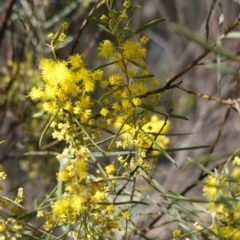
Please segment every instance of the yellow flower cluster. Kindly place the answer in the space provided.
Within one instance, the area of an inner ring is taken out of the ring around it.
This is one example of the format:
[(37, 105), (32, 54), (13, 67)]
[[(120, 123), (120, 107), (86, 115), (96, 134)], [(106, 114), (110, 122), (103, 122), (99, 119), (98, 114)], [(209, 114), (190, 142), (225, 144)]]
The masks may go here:
[[(14, 104), (14, 105), (16, 109), (16, 104), (25, 100), (25, 96), (30, 90), (32, 84), (35, 84), (40, 82), (40, 76), (33, 68), (33, 52), (29, 52), (25, 55), (26, 59), (20, 63), (10, 60), (7, 62), (7, 66), (0, 66), (0, 72), (1, 78), (0, 85), (0, 89), (5, 92), (5, 94), (1, 94), (0, 103), (3, 106), (5, 101), (8, 101), (8, 104)], [(5, 90), (8, 89), (7, 91)]]
[[(127, 220), (131, 217), (129, 213), (116, 212), (114, 206), (108, 200), (108, 195), (111, 190), (111, 186), (98, 180), (93, 181), (89, 178), (88, 169), (88, 157), (87, 148), (81, 147), (77, 152), (72, 150), (70, 152), (76, 157), (71, 159), (64, 158), (65, 167), (57, 175), (58, 180), (65, 183), (65, 190), (62, 196), (55, 201), (51, 206), (52, 210), (52, 214), (48, 212), (38, 211), (38, 217), (46, 217), (45, 229), (52, 229), (56, 223), (66, 224), (70, 223), (81, 228), (72, 234), (78, 239), (87, 239), (88, 234), (93, 239), (100, 234), (112, 236), (114, 235), (113, 229), (118, 229), (119, 231), (123, 229), (121, 222), (123, 220)], [(113, 175), (115, 171), (115, 165), (111, 164), (105, 167), (107, 175)], [(65, 149), (64, 153), (59, 156), (60, 159), (66, 156), (67, 150)]]
[[(158, 119), (156, 115), (151, 118), (152, 112), (140, 107), (145, 104), (155, 105), (160, 98), (160, 93), (152, 96), (144, 96), (147, 92), (159, 86), (159, 81), (149, 73), (144, 59), (147, 53), (146, 48), (142, 46), (148, 42), (148, 38), (144, 36), (137, 42), (125, 37), (129, 27), (124, 27), (122, 35), (118, 30), (119, 24), (127, 18), (127, 14), (131, 9), (131, 1), (125, 0), (123, 11), (119, 14), (113, 11), (109, 11), (109, 17), (104, 16), (100, 18), (108, 25), (116, 39), (116, 44), (107, 39), (101, 42), (98, 48), (100, 58), (110, 61), (110, 65), (114, 66), (116, 71), (104, 79), (104, 73), (102, 69), (91, 70), (87, 68), (80, 54), (70, 55), (67, 60), (61, 60), (57, 58), (55, 53), (56, 45), (62, 42), (66, 37), (64, 33), (66, 26), (62, 26), (62, 31), (50, 35), (51, 42), (48, 46), (53, 50), (54, 59), (40, 58), (39, 66), (44, 83), (44, 87), (33, 87), (29, 95), (33, 99), (40, 99), (44, 101), (43, 108), (46, 112), (54, 114), (55, 119), (50, 122), (51, 127), (54, 128), (53, 137), (64, 142), (68, 145), (58, 157), (60, 164), (62, 168), (57, 175), (58, 182), (64, 184), (64, 191), (60, 193), (57, 199), (51, 203), (51, 212), (38, 211), (37, 216), (46, 218), (45, 229), (51, 230), (58, 224), (71, 224), (76, 228), (73, 234), (75, 239), (96, 239), (96, 236), (114, 236), (114, 229), (123, 230), (123, 221), (129, 221), (131, 217), (130, 211), (123, 211), (115, 207), (112, 195), (116, 195), (116, 180), (110, 179), (120, 172), (115, 169), (115, 164), (111, 163), (103, 168), (91, 155), (96, 149), (104, 154), (99, 144), (95, 140), (104, 133), (111, 133), (115, 123), (120, 125), (115, 136), (121, 135), (120, 130), (125, 130), (123, 141), (112, 141), (108, 147), (108, 151), (112, 151), (117, 147), (126, 148), (131, 146), (136, 152), (136, 156), (132, 158), (128, 166), (123, 161), (120, 155), (118, 159), (125, 169), (140, 166), (146, 170), (151, 170), (150, 165), (145, 161), (146, 153), (150, 149), (156, 152), (168, 145), (169, 139), (164, 135), (169, 129), (169, 123)], [(99, 179), (89, 173), (88, 169), (90, 164), (97, 167), (101, 175)], [(102, 95), (99, 99), (95, 99), (96, 88)]]
[[(24, 222), (15, 217), (26, 213), (26, 210), (18, 204), (20, 203), (24, 200), (23, 189), (19, 187), (15, 200), (11, 200), (6, 198), (1, 198), (0, 203), (1, 214), (0, 221), (0, 240), (14, 239), (12, 240), (22, 239), (23, 235), (24, 227)], [(0, 165), (0, 179), (3, 180), (7, 177), (6, 173), (3, 170), (2, 165)], [(7, 216), (6, 220), (5, 216)]]
[[(143, 125), (143, 121), (139, 121), (136, 125), (137, 127), (126, 124), (122, 127), (121, 123), (115, 123), (115, 128), (118, 129), (122, 128), (119, 134), (123, 140), (117, 141), (117, 147), (127, 148), (131, 146), (137, 147), (138, 151), (138, 155), (137, 164), (146, 170), (150, 170), (151, 166), (144, 161), (145, 154), (149, 149), (154, 155), (158, 155), (161, 153), (161, 149), (166, 149), (166, 148), (170, 141), (168, 137), (164, 135), (169, 131), (170, 123), (168, 120), (165, 124), (165, 120), (160, 120), (157, 115), (153, 115), (149, 121)], [(132, 170), (136, 165), (136, 161), (134, 160), (129, 162)], [(129, 168), (128, 164), (126, 168)]]
[(209, 201), (208, 205), (209, 211), (215, 215), (211, 229), (214, 234), (210, 234), (210, 239), (219, 239), (219, 235), (220, 236), (225, 239), (231, 239), (235, 240), (240, 239), (239, 221), (240, 219), (240, 202), (238, 198), (240, 191), (239, 187), (240, 173), (240, 159), (237, 155), (233, 160), (231, 169), (227, 169), (227, 166), (223, 167), (226, 168), (218, 175), (209, 175), (205, 183), (203, 190), (204, 195), (207, 199)]

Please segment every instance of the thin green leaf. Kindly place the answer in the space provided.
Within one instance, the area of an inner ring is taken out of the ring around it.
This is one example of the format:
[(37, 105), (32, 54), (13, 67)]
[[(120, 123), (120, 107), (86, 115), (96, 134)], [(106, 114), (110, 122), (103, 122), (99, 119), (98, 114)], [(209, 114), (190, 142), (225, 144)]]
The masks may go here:
[(102, 95), (99, 99), (100, 100), (97, 100), (101, 102), (103, 98), (108, 97), (106, 96), (113, 95), (111, 94), (122, 89), (123, 87), (124, 89), (124, 86), (120, 86), (120, 87), (111, 91), (107, 93)]
[[(112, 136), (110, 137), (109, 137), (105, 139), (103, 139), (102, 141), (98, 141), (95, 143), (99, 146), (105, 143), (111, 141), (109, 140), (113, 139), (113, 136)], [(114, 135), (116, 133), (111, 132), (113, 131), (107, 130), (105, 131), (107, 132)], [(92, 144), (88, 144), (85, 146), (89, 147), (92, 147)]]
[(146, 104), (142, 104), (140, 107), (147, 110), (152, 112), (157, 113), (166, 117), (170, 117), (179, 119), (188, 120), (186, 117), (174, 114), (172, 114), (162, 110), (160, 110), (152, 106)]
[(208, 14), (205, 26), (206, 34), (206, 39), (208, 42), (209, 34), (209, 21), (212, 14), (214, 8), (217, 1), (218, 0), (212, 0), (212, 1), (209, 12), (208, 13)]
[(172, 115), (170, 112), (169, 117), (179, 119), (186, 120), (190, 120), (184, 116), (173, 114)]
[(159, 194), (162, 196), (166, 198), (168, 198), (173, 199), (177, 201), (192, 202), (204, 203), (208, 203), (209, 201), (205, 199), (193, 198), (187, 198), (183, 196), (179, 195), (165, 194)]
[(100, 152), (93, 152), (89, 153), (89, 156), (94, 157), (99, 157), (112, 156), (127, 155), (129, 154), (129, 151), (117, 151), (115, 152), (105, 152), (105, 156)]
[(237, 55), (236, 55), (222, 47), (207, 43), (205, 40), (198, 35), (197, 35), (193, 32), (187, 28), (183, 26), (177, 24), (171, 23), (170, 25), (170, 29), (174, 32), (175, 32), (194, 42), (208, 50), (212, 50), (211, 51), (221, 55), (230, 59), (234, 61), (240, 62), (240, 57)]
[(67, 230), (67, 229), (63, 231), (65, 232), (56, 238), (57, 240), (61, 239), (59, 240), (63, 239), (67, 239), (62, 237), (66, 236), (68, 234), (70, 234), (68, 233), (74, 231), (72, 230), (76, 228), (76, 225), (72, 227)]
[(101, 21), (93, 17), (88, 17), (87, 20), (92, 23), (99, 25), (107, 26), (109, 24), (105, 23), (107, 22)]
[(119, 29), (116, 33), (120, 35), (124, 36), (128, 38), (135, 36), (135, 33), (130, 30), (126, 29)]
[(172, 133), (157, 133), (151, 132), (150, 134), (154, 136), (162, 136), (160, 135), (167, 136), (183, 136), (192, 134), (194, 133), (181, 133), (177, 134), (176, 132), (176, 134)]
[(188, 147), (174, 148), (170, 148), (166, 150), (166, 151), (170, 152), (168, 151), (174, 152), (172, 151), (177, 151), (192, 150), (205, 148), (209, 148), (212, 147), (207, 145), (203, 145), (201, 146), (196, 146)]
[(124, 177), (120, 176), (122, 177), (116, 177), (106, 178), (95, 181), (95, 182), (99, 183), (100, 182), (104, 182), (116, 180), (129, 180), (129, 178), (128, 177)]
[(163, 133), (165, 134), (160, 133), (160, 134), (157, 135), (171, 136), (182, 136), (194, 134), (195, 133)]
[[(223, 26), (224, 20), (223, 8), (221, 3), (219, 1), (218, 4), (220, 10), (219, 21), (218, 27), (217, 44), (219, 46), (221, 46), (221, 38)], [(217, 88), (218, 96), (221, 97), (221, 87), (220, 83), (222, 79), (221, 72), (222, 74), (221, 57), (218, 53), (217, 55)]]
[(134, 11), (140, 9), (142, 7), (139, 5), (133, 5), (135, 6), (131, 6), (130, 11)]
[[(219, 61), (217, 65), (210, 64), (206, 64), (206, 66), (205, 64), (206, 68), (214, 69), (218, 71), (218, 73), (223, 73), (234, 76), (238, 77), (240, 76), (239, 71), (229, 67), (225, 66), (219, 64)], [(219, 78), (217, 79), (221, 79), (223, 78)]]
[(112, 32), (107, 28), (102, 25), (98, 25), (99, 27), (100, 28), (104, 31), (112, 35)]
[(157, 113), (166, 117), (169, 117), (169, 113), (168, 112), (157, 109), (154, 107), (150, 105), (145, 104), (141, 104), (140, 107), (147, 110), (151, 112)]
[(157, 19), (150, 22), (141, 27), (134, 32), (137, 34), (145, 30), (146, 29), (155, 25), (166, 20), (167, 19), (162, 18), (161, 19)]
[(121, 61), (115, 61), (113, 62), (109, 62), (111, 63), (104, 64), (92, 70), (92, 72), (96, 71), (96, 70), (104, 68), (104, 67), (112, 65)]
[(146, 66), (142, 65), (139, 63), (130, 59), (126, 58), (125, 58), (127, 61), (138, 67), (142, 69), (146, 69)]
[(18, 206), (19, 207), (23, 209), (26, 209), (24, 207), (15, 201), (7, 197), (0, 195), (0, 199), (1, 198), (9, 202), (13, 203), (13, 204)]
[(150, 75), (138, 76), (134, 76), (131, 78), (136, 79), (143, 79), (155, 77), (155, 75), (153, 74), (148, 74)]
[(188, 157), (187, 158), (187, 159), (191, 165), (195, 165), (196, 166), (204, 172), (209, 174), (212, 175), (213, 173), (208, 169), (201, 164), (201, 163), (194, 161), (195, 160)]
[(41, 111), (39, 112), (38, 112), (32, 115), (34, 116), (31, 117), (36, 118), (40, 117), (44, 115), (44, 113), (45, 112)]
[(177, 165), (174, 159), (160, 146), (157, 141), (156, 141), (146, 132), (142, 129), (141, 129), (145, 136), (150, 140), (151, 140), (152, 144), (153, 142), (157, 149), (158, 150), (167, 158), (176, 166), (177, 166)]
[(126, 122), (127, 122), (129, 118), (128, 117), (118, 130), (116, 134), (114, 136), (110, 144), (109, 145), (108, 149), (112, 149), (111, 148), (116, 139), (119, 135)]
[(84, 133), (96, 148), (101, 151), (104, 156), (105, 156), (105, 151), (100, 148), (94, 141), (90, 136), (86, 130), (84, 128), (78, 121), (76, 118), (74, 120)]
[(57, 116), (58, 113), (60, 109), (60, 106), (56, 112), (49, 121), (45, 128), (44, 129), (41, 135), (39, 142), (39, 147), (43, 146), (42, 145), (42, 141), (45, 135), (51, 124)]
[(126, 202), (122, 201), (120, 202), (111, 202), (113, 203), (109, 202), (98, 202), (95, 204), (108, 205), (112, 205), (110, 204), (117, 205), (132, 204), (136, 204), (147, 205), (149, 204), (144, 202), (138, 201), (124, 201)]
[[(217, 63), (217, 59), (213, 59), (215, 60), (209, 60), (198, 63), (197, 65), (205, 65), (216, 64)], [(225, 57), (223, 57), (219, 59), (221, 60), (219, 61), (224, 62), (229, 60), (229, 58)], [(239, 57), (240, 53), (240, 52), (237, 52), (232, 55), (238, 55)], [(240, 35), (239, 33), (239, 37), (240, 39)]]

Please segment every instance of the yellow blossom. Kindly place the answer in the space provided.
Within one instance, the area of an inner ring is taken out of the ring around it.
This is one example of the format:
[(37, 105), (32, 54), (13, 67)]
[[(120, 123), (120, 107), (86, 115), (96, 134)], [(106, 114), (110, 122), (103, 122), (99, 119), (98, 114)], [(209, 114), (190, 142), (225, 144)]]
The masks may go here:
[(175, 229), (173, 232), (173, 237), (176, 238), (181, 236), (181, 231), (179, 229)]
[(111, 85), (115, 85), (118, 86), (122, 84), (123, 83), (123, 79), (121, 75), (119, 74), (114, 74), (109, 77), (109, 82)]
[(106, 207), (106, 209), (109, 213), (110, 214), (114, 213), (114, 210), (115, 208), (113, 204), (109, 205)]
[(106, 116), (109, 112), (110, 111), (106, 108), (102, 108), (102, 111), (101, 109), (100, 113), (102, 116)]
[(113, 55), (114, 48), (113, 43), (109, 40), (104, 40), (104, 41), (100, 43), (98, 48), (99, 52), (98, 55), (103, 58), (105, 59), (109, 57), (112, 53)]
[(40, 218), (38, 217), (43, 217), (44, 215), (42, 210), (38, 210), (40, 211), (37, 211), (37, 217)]
[(73, 68), (77, 68), (81, 66), (82, 66), (83, 62), (83, 61), (80, 55), (79, 54), (76, 54), (69, 56), (68, 61), (71, 65), (72, 68), (75, 69)]
[(123, 219), (128, 220), (131, 218), (131, 214), (130, 213), (125, 211), (126, 212), (122, 212), (121, 215)]
[(103, 192), (97, 191), (95, 194), (94, 199), (95, 197), (96, 201), (103, 201), (105, 198), (105, 193)]
[(114, 164), (111, 164), (105, 167), (105, 169), (107, 174), (114, 174), (114, 173), (116, 170)]
[(145, 57), (147, 52), (146, 53), (146, 49), (141, 47), (140, 43), (132, 41), (133, 40), (128, 40), (121, 45), (121, 49), (123, 52), (124, 57), (130, 59), (141, 59)]

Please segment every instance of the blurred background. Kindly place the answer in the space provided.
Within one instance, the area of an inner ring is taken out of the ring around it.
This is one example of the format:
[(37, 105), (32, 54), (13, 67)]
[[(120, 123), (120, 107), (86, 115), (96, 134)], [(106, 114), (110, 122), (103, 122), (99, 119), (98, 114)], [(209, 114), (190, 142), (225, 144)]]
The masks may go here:
[[(47, 35), (60, 29), (62, 23), (66, 21), (70, 24), (67, 34), (66, 46), (56, 52), (58, 57), (65, 59), (72, 52), (81, 54), (91, 69), (103, 64), (101, 59), (97, 57), (97, 47), (100, 41), (110, 36), (92, 23), (88, 23), (81, 33), (81, 27), (84, 21), (97, 1), (81, 0), (0, 0), (0, 7), (0, 141), (5, 141), (0, 147), (0, 162), (4, 167), (8, 175), (6, 190), (9, 196), (16, 193), (18, 187), (23, 186), (26, 192), (32, 192), (27, 195), (26, 204), (31, 208), (33, 202), (36, 197), (41, 197), (56, 184), (56, 173), (59, 167), (53, 152), (61, 151), (63, 144), (53, 140), (50, 131), (46, 135), (42, 148), (38, 146), (40, 135), (49, 119), (41, 110), (41, 104), (32, 101), (28, 96), (31, 87), (42, 84), (39, 74), (38, 65), (39, 57), (51, 57), (50, 49), (45, 45), (48, 41)], [(190, 133), (182, 136), (172, 136), (169, 148), (169, 153), (176, 161), (179, 168), (174, 167), (165, 157), (160, 156), (158, 160), (159, 169), (155, 176), (161, 185), (168, 189), (179, 193), (199, 177), (199, 169), (186, 167), (188, 157), (193, 159), (206, 155), (212, 150), (214, 154), (219, 154), (216, 160), (227, 160), (220, 154), (233, 152), (239, 148), (240, 139), (239, 135), (240, 129), (239, 112), (227, 109), (227, 106), (190, 95), (176, 88), (169, 93), (162, 93), (160, 108), (186, 117), (190, 120), (171, 119), (171, 133)], [(166, 80), (171, 78), (198, 57), (205, 50), (200, 46), (171, 31), (171, 24), (175, 23), (188, 28), (202, 38), (206, 38), (206, 23), (212, 1), (208, 0), (133, 0), (134, 4), (141, 5), (141, 9), (134, 12), (131, 29), (135, 30), (141, 26), (157, 18), (167, 18), (165, 22), (156, 25), (142, 33), (149, 37), (147, 61), (151, 73), (155, 74), (163, 87)], [(201, 93), (226, 99), (232, 98), (239, 68), (239, 63), (228, 61), (221, 64), (223, 68), (230, 70), (223, 72), (201, 65), (195, 67), (180, 78), (183, 87)], [(236, 0), (218, 0), (209, 21), (209, 41), (213, 43), (217, 42), (222, 33), (231, 25), (238, 16), (240, 11), (240, 2)], [(239, 31), (238, 27), (233, 30), (239, 33), (223, 40), (219, 44), (233, 53), (240, 51)], [(103, 4), (93, 11), (92, 16), (99, 18), (105, 11)], [(202, 194), (199, 187), (195, 187), (186, 194), (196, 197)], [(176, 148), (186, 148), (203, 145), (210, 146), (205, 148), (176, 151)], [(161, 233), (161, 239), (169, 239), (170, 229), (164, 229)], [(216, 55), (211, 53), (203, 60), (211, 60), (216, 59)], [(120, 9), (124, 1), (115, 1), (116, 8)], [(236, 91), (235, 99), (239, 97), (239, 91)], [(142, 36), (135, 36), (136, 40)], [(211, 149), (215, 142), (216, 146)], [(213, 161), (212, 166), (217, 164)]]

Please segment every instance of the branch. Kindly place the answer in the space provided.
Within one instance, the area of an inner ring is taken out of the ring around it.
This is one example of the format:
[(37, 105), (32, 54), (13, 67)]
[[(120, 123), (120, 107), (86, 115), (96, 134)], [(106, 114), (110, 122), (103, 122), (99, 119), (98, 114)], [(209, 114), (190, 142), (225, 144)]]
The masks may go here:
[(80, 41), (80, 38), (83, 31), (88, 24), (89, 23), (87, 19), (87, 18), (91, 16), (94, 11), (101, 6), (104, 2), (101, 0), (99, 0), (90, 10), (87, 16), (83, 22), (79, 30), (78, 35), (72, 47), (70, 55), (72, 55), (74, 52), (77, 45)]
[[(153, 91), (149, 91), (144, 95), (147, 96), (158, 93), (163, 92), (163, 91), (171, 88), (171, 86), (177, 87), (179, 88), (181, 83), (173, 85), (171, 84), (174, 82), (183, 75), (191, 69), (198, 64), (199, 61), (203, 58), (209, 53), (211, 52), (211, 50), (207, 50), (204, 52), (195, 60), (183, 70), (168, 81), (168, 83), (162, 88), (157, 89)], [(230, 25), (227, 29), (222, 35), (220, 39), (221, 40), (223, 40), (229, 32), (231, 32), (236, 26), (240, 25), (240, 16), (238, 16), (238, 18), (234, 21), (232, 25)], [(142, 232), (146, 232), (148, 230), (152, 229), (155, 225), (165, 214), (166, 213), (162, 213), (162, 214), (153, 219), (148, 225)], [(192, 183), (192, 184), (185, 188), (180, 194), (180, 195), (184, 196), (185, 194), (197, 185), (196, 183)], [(202, 174), (202, 172), (201, 171), (199, 178), (198, 176), (198, 180), (202, 180), (209, 174)], [(233, 96), (236, 94), (236, 89), (238, 89), (238, 87), (239, 83), (237, 83)], [(170, 209), (172, 205), (173, 204), (169, 204), (166, 209)], [(222, 132), (222, 130), (217, 137), (217, 139), (219, 139)], [(214, 171), (214, 169), (219, 167), (219, 165), (218, 165), (213, 169), (210, 171)], [(235, 104), (237, 100), (233, 100), (235, 101), (235, 102), (231, 104)]]
[(178, 84), (177, 88), (189, 94), (196, 95), (194, 96), (200, 97), (204, 99), (206, 99), (210, 101), (213, 101), (221, 103), (225, 105), (229, 105), (229, 106), (233, 105), (238, 104), (240, 103), (240, 98), (236, 99), (230, 99), (226, 100), (219, 98), (204, 94), (196, 92), (189, 90), (188, 90), (184, 88), (179, 85)]
[(7, 24), (7, 22), (10, 17), (12, 10), (14, 4), (16, 0), (9, 0), (7, 5), (6, 7), (5, 14), (3, 16), (2, 20), (0, 22), (0, 47), (2, 42), (2, 41), (4, 37), (5, 31)]
[[(177, 74), (168, 81), (164, 87), (156, 89), (157, 90), (150, 91), (143, 95), (138, 96), (139, 98), (143, 98), (148, 96), (151, 95), (166, 91), (166, 90), (177, 87), (177, 83), (176, 85), (172, 85), (175, 81), (186, 73), (190, 70), (195, 66), (198, 65), (199, 61), (209, 54), (216, 45), (215, 43), (212, 48), (205, 51), (198, 57), (189, 65), (184, 69)], [(238, 17), (233, 23), (233, 24), (228, 27), (222, 35), (221, 34), (220, 40), (223, 40), (229, 32), (230, 32), (236, 27), (239, 25), (240, 25), (240, 16), (238, 16)]]

